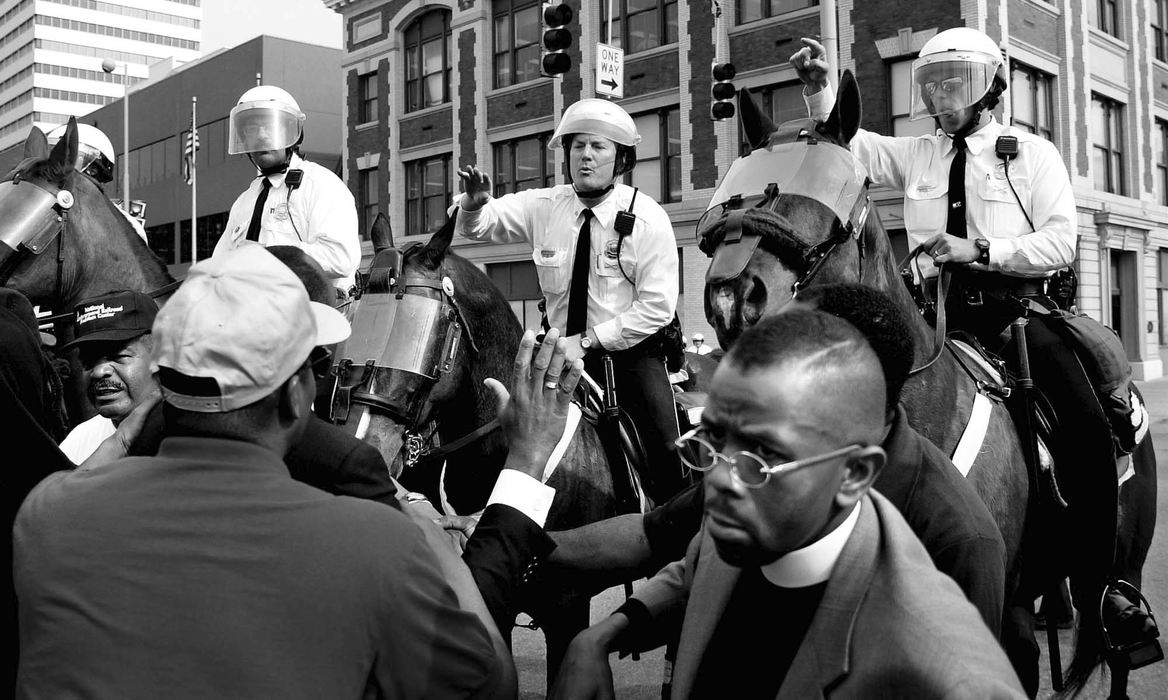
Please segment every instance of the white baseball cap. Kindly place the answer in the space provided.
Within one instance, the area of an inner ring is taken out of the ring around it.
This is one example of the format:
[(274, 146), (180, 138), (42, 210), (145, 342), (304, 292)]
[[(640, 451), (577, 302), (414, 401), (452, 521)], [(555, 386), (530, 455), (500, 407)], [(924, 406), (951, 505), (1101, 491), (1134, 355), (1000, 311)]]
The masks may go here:
[(303, 284), (289, 268), (260, 245), (251, 243), (191, 266), (185, 281), (158, 313), (153, 327), (154, 351), (152, 362), (165, 400), (176, 407), (193, 412), (216, 413), (232, 411), (251, 404), (271, 394), (303, 366), (315, 346), (340, 342), (350, 335), (350, 327), (344, 316), (331, 307), (310, 301)]

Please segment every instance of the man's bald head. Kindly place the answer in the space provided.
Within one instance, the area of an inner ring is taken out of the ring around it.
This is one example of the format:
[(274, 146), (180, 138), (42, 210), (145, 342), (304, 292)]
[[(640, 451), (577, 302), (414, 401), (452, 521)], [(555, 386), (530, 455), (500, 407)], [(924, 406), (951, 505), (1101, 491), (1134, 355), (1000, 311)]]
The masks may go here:
[(825, 431), (840, 431), (839, 436), (862, 444), (880, 444), (883, 434), (886, 395), (884, 377), (879, 359), (863, 335), (852, 325), (833, 315), (809, 308), (794, 308), (777, 315), (763, 319), (743, 333), (726, 358), (726, 362), (744, 374), (780, 374), (783, 382), (801, 391), (806, 399), (808, 412), (815, 412)]

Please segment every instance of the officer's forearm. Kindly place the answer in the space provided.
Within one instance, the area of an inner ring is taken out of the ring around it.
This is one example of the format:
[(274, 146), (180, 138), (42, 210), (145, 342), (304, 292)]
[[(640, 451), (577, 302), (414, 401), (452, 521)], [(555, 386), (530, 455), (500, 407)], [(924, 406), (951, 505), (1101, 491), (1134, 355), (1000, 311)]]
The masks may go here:
[(634, 571), (645, 567), (649, 563), (651, 553), (643, 526), (643, 516), (639, 513), (618, 516), (570, 530), (548, 533), (558, 545), (549, 557), (548, 562), (566, 569), (585, 571)]

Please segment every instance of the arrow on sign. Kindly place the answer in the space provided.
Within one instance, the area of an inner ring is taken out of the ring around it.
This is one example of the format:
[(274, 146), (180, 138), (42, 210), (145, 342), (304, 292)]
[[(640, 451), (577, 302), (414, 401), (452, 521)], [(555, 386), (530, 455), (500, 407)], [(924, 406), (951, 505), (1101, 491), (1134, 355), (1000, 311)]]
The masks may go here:
[(610, 79), (600, 81), (602, 86), (603, 85), (607, 87), (611, 90), (615, 90), (618, 84), (610, 78)]

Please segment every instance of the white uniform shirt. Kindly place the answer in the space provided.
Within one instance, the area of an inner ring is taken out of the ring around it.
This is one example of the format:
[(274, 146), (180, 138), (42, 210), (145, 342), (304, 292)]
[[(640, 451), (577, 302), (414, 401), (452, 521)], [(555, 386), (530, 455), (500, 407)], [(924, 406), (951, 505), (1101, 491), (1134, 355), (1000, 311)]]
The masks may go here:
[[(989, 266), (974, 264), (971, 268), (1024, 277), (1042, 277), (1073, 263), (1076, 253), (1077, 231), (1076, 208), (1069, 176), (1056, 146), (1041, 137), (992, 121), (967, 137), (967, 162), (965, 174), (967, 238), (989, 240)], [(860, 129), (851, 142), (851, 150), (867, 169), (872, 182), (904, 192), (904, 216), (910, 250), (934, 235), (945, 232), (947, 222), (949, 170), (956, 151), (949, 136), (939, 131), (933, 135), (913, 137), (887, 137)], [(835, 102), (831, 86), (805, 98), (811, 115), (824, 119)], [(1003, 160), (996, 155), (996, 141), (1001, 134), (1018, 137), (1020, 154), (1009, 162), (1008, 182)], [(922, 255), (918, 261), (926, 277), (937, 274), (930, 258)], [(1034, 231), (1027, 222), (1023, 207), (1033, 223)], [(1010, 188), (1011, 182), (1022, 206)]]
[[(606, 350), (626, 350), (670, 323), (675, 315), (678, 293), (678, 255), (671, 223), (661, 206), (645, 193), (638, 193), (633, 213), (637, 216), (633, 231), (621, 246), (619, 265), (616, 256), (618, 236), (613, 227), (618, 211), (627, 210), (635, 189), (619, 183), (604, 201), (592, 208), (587, 324)], [(569, 184), (550, 188), (532, 189), (495, 198), (474, 213), (458, 208), (457, 230), (468, 238), (503, 243), (530, 242), (551, 328), (565, 329), (576, 246), (585, 207)]]
[(59, 448), (73, 463), (79, 465), (92, 455), (104, 440), (115, 433), (116, 428), (112, 420), (98, 414), (74, 427), (60, 444)]
[[(291, 194), (285, 184), (286, 172), (266, 177), (272, 183), (262, 215), (258, 242), (263, 245), (293, 245), (302, 249), (322, 266), (333, 285), (346, 291), (353, 285), (361, 254), (357, 214), (353, 196), (345, 184), (333, 173), (320, 165), (304, 160), (294, 153), (288, 168), (303, 170), (303, 180)], [(234, 202), (226, 227), (215, 247), (213, 256), (235, 248), (245, 241), (256, 201), (262, 189), (261, 178), (256, 178)]]

